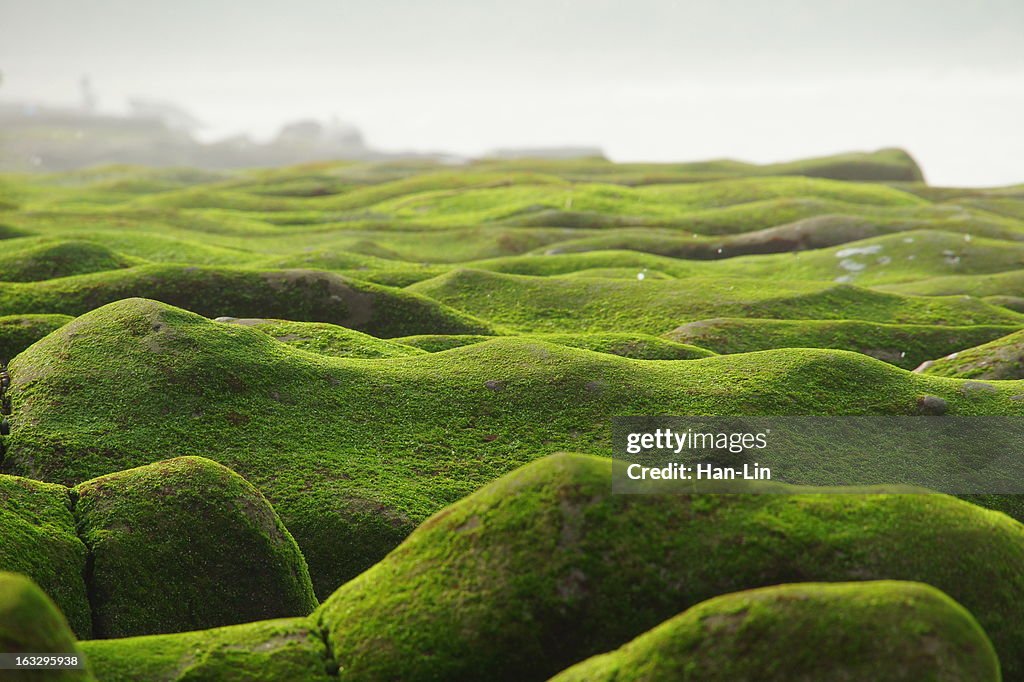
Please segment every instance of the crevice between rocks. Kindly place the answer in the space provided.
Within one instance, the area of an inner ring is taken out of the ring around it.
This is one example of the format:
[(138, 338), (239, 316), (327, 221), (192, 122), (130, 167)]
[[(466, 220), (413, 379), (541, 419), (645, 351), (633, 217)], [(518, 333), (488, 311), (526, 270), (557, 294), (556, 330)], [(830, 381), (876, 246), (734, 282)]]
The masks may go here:
[(90, 546), (83, 537), (81, 528), (82, 522), (77, 512), (77, 506), (79, 495), (75, 489), (68, 487), (69, 507), (75, 526), (75, 534), (85, 549), (86, 553), (82, 576), (89, 611), (90, 627), (89, 639), (98, 639), (98, 624), (96, 618), (96, 609), (97, 599), (94, 593), (94, 554)]
[(335, 656), (327, 627), (324, 624), (321, 617), (317, 616), (314, 624), (316, 633), (324, 644), (325, 652), (325, 671), (329, 677), (340, 677), (340, 664)]

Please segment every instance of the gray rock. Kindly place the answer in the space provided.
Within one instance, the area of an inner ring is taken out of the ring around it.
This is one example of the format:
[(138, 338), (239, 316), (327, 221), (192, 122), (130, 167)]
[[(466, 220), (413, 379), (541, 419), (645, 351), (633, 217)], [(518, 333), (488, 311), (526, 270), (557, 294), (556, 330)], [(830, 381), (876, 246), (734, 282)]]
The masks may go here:
[(967, 396), (976, 395), (982, 393), (995, 393), (997, 390), (995, 386), (987, 383), (976, 381), (966, 381), (961, 387), (961, 393)]
[(948, 407), (946, 400), (940, 397), (931, 395), (923, 395), (918, 397), (917, 402), (918, 412), (923, 415), (930, 415), (934, 416), (946, 414)]

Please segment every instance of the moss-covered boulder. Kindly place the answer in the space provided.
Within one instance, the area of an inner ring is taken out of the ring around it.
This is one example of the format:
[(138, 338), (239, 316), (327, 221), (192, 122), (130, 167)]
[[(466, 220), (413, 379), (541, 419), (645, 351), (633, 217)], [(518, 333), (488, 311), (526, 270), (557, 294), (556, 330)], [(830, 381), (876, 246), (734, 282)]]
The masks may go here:
[(972, 274), (939, 276), (916, 280), (904, 283), (880, 285), (879, 289), (900, 294), (920, 296), (976, 296), (987, 300), (995, 298), (994, 303), (1006, 305), (1024, 296), (1024, 269), (1016, 267), (1010, 270), (993, 274)]
[(375, 360), (331, 357), (296, 351), (251, 328), (216, 322), (154, 301), (128, 299), (85, 314), (19, 355), (10, 366), (12, 411), (4, 470), (38, 479), (75, 483), (123, 469), (166, 459), (168, 454), (205, 456), (238, 472), (265, 493), (304, 552), (321, 599), (384, 556), (431, 514), (533, 458), (565, 450), (612, 454), (607, 420), (614, 414), (764, 415), (769, 414), (918, 414), (921, 395), (943, 399), (948, 414), (1024, 414), (1024, 386), (1005, 381), (992, 391), (963, 391), (959, 381), (912, 374), (856, 353), (823, 350), (787, 349), (673, 362), (642, 361), (516, 337), (499, 337), (445, 352)]
[[(0, 572), (0, 653), (27, 654), (59, 654), (82, 657), (70, 628), (62, 613), (40, 588), (27, 577), (18, 573)], [(0, 670), (0, 679), (6, 680), (32, 682), (79, 682), (93, 679), (84, 667), (79, 669), (24, 670), (20, 671)]]
[(336, 591), (318, 611), (344, 680), (542, 680), (587, 657), (614, 648), (697, 603), (723, 593), (789, 582), (895, 579), (925, 582), (945, 591), (973, 613), (994, 642), (1011, 680), (1024, 673), (1024, 612), (1024, 526), (1007, 517), (940, 494), (612, 495), (609, 459), (560, 454), (534, 462), (433, 516), (383, 561)]
[(1017, 331), (989, 342), (954, 352), (935, 360), (922, 363), (915, 371), (929, 375), (981, 380), (1008, 380), (1024, 378), (1024, 331)]
[[(716, 353), (699, 347), (645, 334), (613, 333), (569, 334), (541, 334), (519, 335), (520, 338), (637, 359), (660, 360), (678, 360), (708, 357)], [(431, 352), (437, 352), (485, 341), (493, 337), (478, 335), (420, 335), (399, 338), (395, 341)]]
[(194, 632), (81, 642), (81, 645), (98, 680), (102, 682), (137, 682), (141, 680), (167, 682), (326, 682), (336, 679), (334, 666), (315, 623), (308, 618), (291, 618), (244, 624)]
[(641, 280), (509, 275), (486, 271), (461, 269), (414, 284), (406, 289), (432, 298), (465, 313), (521, 333), (620, 332), (663, 334), (686, 322), (722, 316), (754, 318), (839, 320), (848, 319), (900, 324), (1017, 325), (1024, 323), (1023, 315), (967, 297), (928, 297), (891, 294), (850, 285), (786, 279), (765, 287), (765, 277), (713, 276)]
[(88, 637), (91, 633), (90, 607), (83, 575), (86, 565), (86, 548), (76, 534), (76, 525), (71, 510), (72, 500), (66, 487), (14, 476), (0, 475), (0, 570), (23, 574), (33, 579), (64, 613), (78, 637)]
[(266, 334), (277, 341), (293, 347), (327, 356), (362, 358), (386, 358), (420, 354), (421, 350), (410, 346), (379, 338), (343, 327), (326, 323), (249, 318), (221, 317), (217, 322), (236, 324), (255, 329)]
[(968, 326), (892, 324), (854, 320), (785, 320), (729, 318), (714, 318), (684, 324), (666, 335), (677, 342), (696, 345), (721, 353), (738, 353), (780, 348), (827, 348), (854, 351), (868, 355), (905, 369), (913, 369), (925, 361), (964, 348), (996, 339), (1019, 328), (1011, 325), (972, 325)]
[(265, 498), (254, 487), (226, 467), (200, 457), (181, 457), (93, 479), (76, 486), (76, 514), (81, 535), (89, 549), (91, 560), (87, 574), (92, 604), (93, 636), (100, 638), (183, 631), (278, 617), (307, 615), (316, 605), (307, 566), (294, 541)]
[(141, 260), (119, 254), (100, 244), (75, 240), (37, 243), (34, 239), (32, 244), (21, 248), (18, 243), (8, 243), (9, 248), (0, 253), (0, 282), (29, 282), (123, 268), (141, 264)]
[(484, 335), (451, 335), (431, 334), (429, 335), (417, 335), (395, 338), (394, 341), (406, 345), (418, 348), (427, 352), (440, 352), (468, 345), (484, 342), (495, 337)]
[(708, 600), (652, 629), (617, 650), (582, 662), (553, 678), (552, 682), (664, 682), (684, 679), (705, 682), (793, 682), (797, 680), (871, 680), (875, 682), (997, 682), (1001, 679), (996, 652), (975, 619), (961, 606), (937, 589), (919, 583), (888, 581), (854, 583), (782, 585), (730, 594)]
[(920, 182), (924, 180), (924, 176), (918, 164), (908, 152), (899, 148), (886, 148), (870, 152), (856, 152), (780, 163), (763, 166), (764, 172), (800, 174), (815, 177), (832, 178), (855, 181), (891, 181)]
[(184, 307), (207, 316), (266, 317), (337, 324), (382, 337), (429, 333), (493, 333), (493, 326), (459, 312), (428, 298), (398, 289), (345, 278), (333, 273), (311, 270), (259, 270), (224, 267), (189, 267), (178, 265), (144, 265), (122, 269), (28, 283), (0, 283), (0, 314), (31, 313), (80, 315), (105, 304), (132, 297), (145, 297)]
[(578, 348), (630, 358), (650, 360), (684, 360), (708, 357), (715, 353), (693, 345), (681, 343), (644, 334), (610, 333), (601, 334), (544, 334), (530, 335), (528, 338), (573, 348)]

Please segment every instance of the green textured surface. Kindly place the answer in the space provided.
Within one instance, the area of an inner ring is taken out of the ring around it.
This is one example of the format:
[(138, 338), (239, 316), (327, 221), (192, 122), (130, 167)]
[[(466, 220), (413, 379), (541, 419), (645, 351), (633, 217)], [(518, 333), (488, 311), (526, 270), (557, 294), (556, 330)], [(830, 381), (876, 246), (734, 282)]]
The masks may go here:
[(91, 636), (91, 615), (84, 575), (88, 550), (76, 534), (76, 523), (71, 511), (72, 501), (68, 490), (62, 486), (0, 474), (0, 571), (20, 573), (29, 577), (42, 588), (64, 613), (75, 633), (82, 637)]
[[(865, 356), (840, 351), (780, 350), (677, 362), (635, 360), (514, 337), (501, 338), (444, 352), (385, 359), (333, 358), (295, 350), (253, 329), (219, 323), (158, 303), (132, 298), (79, 317), (18, 357), (11, 366), (12, 430), (3, 467), (10, 472), (69, 483), (163, 459), (168, 452), (206, 456), (241, 473), (268, 497), (301, 547), (321, 598), (384, 555), (424, 518), (496, 477), (538, 456), (566, 448), (610, 455), (608, 420), (611, 414), (917, 414), (921, 395), (945, 398), (951, 414), (1024, 414), (1024, 384), (1009, 381), (989, 391), (961, 391), (961, 382), (911, 374)], [(65, 397), (86, 392), (93, 398), (90, 410), (80, 410)]]
[(1001, 679), (998, 660), (988, 638), (966, 610), (938, 590), (918, 583), (879, 581), (859, 583), (785, 585), (725, 595), (702, 603), (669, 620), (613, 652), (589, 659), (556, 676), (551, 682), (654, 682), (662, 680), (752, 682), (792, 682), (800, 680), (873, 680), (879, 682), (997, 682)]
[(613, 495), (610, 490), (611, 461), (579, 455), (559, 455), (529, 464), (432, 517), (387, 558), (334, 593), (318, 610), (345, 680), (542, 680), (578, 661), (620, 645), (691, 606), (720, 594), (781, 583), (889, 579), (921, 581), (944, 591), (972, 612), (995, 644), (1008, 680), (1024, 674), (1024, 621), (1018, 605), (1024, 597), (1024, 526), (1004, 516), (943, 495), (884, 494), (706, 495)]
[(331, 673), (333, 666), (328, 657), (325, 645), (313, 623), (303, 618), (273, 620), (195, 632), (82, 642), (81, 646), (98, 682), (236, 682), (326, 682), (337, 679)]
[(91, 554), (87, 576), (92, 602), (93, 637), (103, 638), (174, 632), (287, 616), (305, 616), (317, 606), (306, 564), (290, 534), (262, 495), (238, 475), (212, 461), (196, 457), (181, 457), (89, 480), (74, 488), (79, 531)]
[[(474, 527), (436, 535), (440, 516), (457, 514), (490, 495), (485, 485), (557, 450), (610, 455), (609, 420), (614, 414), (913, 415), (938, 404), (949, 415), (1024, 415), (1024, 383), (1014, 378), (1014, 333), (1024, 328), (1024, 188), (949, 188), (924, 185), (920, 168), (900, 149), (760, 166), (725, 160), (685, 164), (616, 164), (601, 159), (482, 161), (451, 167), (424, 161), (324, 162), (283, 168), (212, 173), (124, 166), (43, 175), (0, 174), (0, 361), (8, 363), (12, 386), (0, 381), (0, 471), (73, 487), (96, 477), (135, 481), (138, 472), (124, 471), (187, 455), (220, 462), (249, 481), (259, 493), (223, 472), (212, 487), (265, 496), (299, 546), (333, 621), (330, 652), (302, 621), (92, 643), (111, 679), (230, 679), (232, 664), (252, 679), (316, 679), (330, 672), (334, 655), (350, 679), (539, 679), (622, 644), (706, 598), (775, 582), (867, 580), (881, 577), (923, 581), (946, 591), (974, 614), (996, 643), (1009, 679), (1021, 676), (1019, 525), (980, 506), (1024, 519), (1024, 497), (845, 497), (820, 496), (690, 503), (610, 500), (596, 486), (603, 463), (577, 467), (581, 483), (549, 486), (558, 496), (489, 498), (501, 537)], [(176, 484), (167, 498), (176, 514), (148, 513), (162, 498), (151, 475), (141, 495), (92, 511), (64, 490), (23, 482), (0, 505), (0, 558), (29, 572), (67, 613), (83, 637), (93, 617), (104, 626), (98, 635), (198, 627), (302, 613), (313, 608), (308, 583), (294, 581), (282, 590), (246, 587), (282, 579), (279, 551), (248, 551), (242, 539), (224, 543), (235, 564), (192, 535), (209, 524), (246, 529), (245, 516), (212, 491), (204, 474)], [(608, 566), (622, 566), (636, 612), (620, 611), (595, 584), (618, 585)], [(299, 582), (303, 609), (261, 611), (270, 592), (286, 597)], [(586, 508), (587, 539), (551, 534)], [(99, 575), (108, 587), (90, 608), (83, 589)], [(373, 583), (368, 576), (405, 575), (404, 583)], [(247, 589), (253, 595), (241, 609), (224, 607)], [(924, 360), (937, 361), (917, 374), (906, 371)], [(133, 671), (129, 651), (147, 662)], [(474, 631), (491, 634), (469, 646)]]

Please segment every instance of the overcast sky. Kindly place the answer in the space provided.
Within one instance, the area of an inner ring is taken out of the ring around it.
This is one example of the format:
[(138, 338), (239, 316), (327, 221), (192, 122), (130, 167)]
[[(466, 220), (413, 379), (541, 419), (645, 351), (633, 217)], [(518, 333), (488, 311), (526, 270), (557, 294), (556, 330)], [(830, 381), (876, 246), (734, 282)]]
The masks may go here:
[(288, 119), (337, 116), (358, 126), (374, 147), (480, 153), (496, 147), (580, 144), (601, 146), (616, 160), (687, 160), (727, 157), (764, 162), (847, 150), (902, 146), (915, 155), (934, 184), (986, 185), (1024, 182), (1024, 0), (623, 0), (371, 0), (355, 2), (343, 0), (0, 0), (0, 101), (28, 100), (75, 104), (81, 75), (90, 75), (103, 109), (122, 110), (129, 96), (164, 98), (182, 105), (208, 124), (208, 137), (244, 131), (265, 137)]

